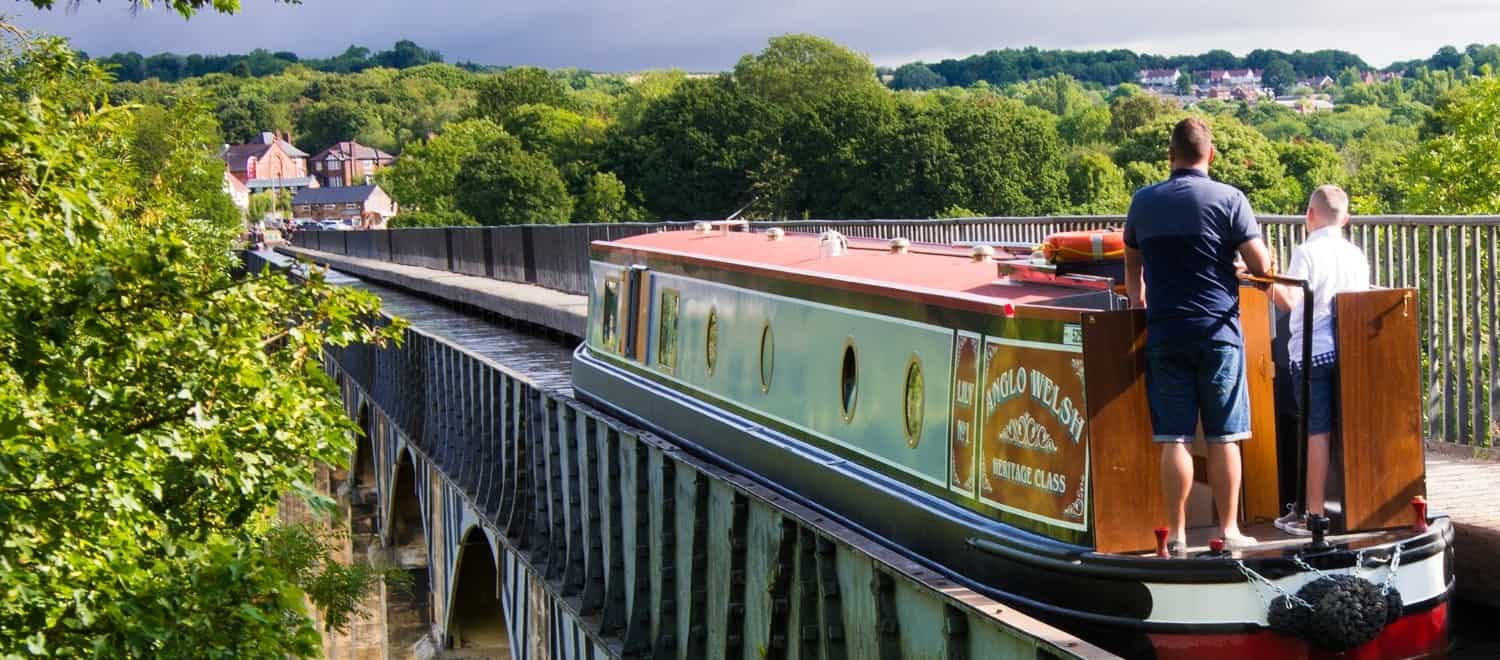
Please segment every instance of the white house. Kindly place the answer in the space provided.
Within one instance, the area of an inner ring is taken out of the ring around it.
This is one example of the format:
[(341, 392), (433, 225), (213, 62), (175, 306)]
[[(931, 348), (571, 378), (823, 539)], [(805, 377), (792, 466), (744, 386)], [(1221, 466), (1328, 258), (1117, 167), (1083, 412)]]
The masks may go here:
[(1138, 72), (1138, 81), (1143, 87), (1166, 88), (1175, 87), (1181, 71), (1175, 67), (1165, 69), (1143, 69)]

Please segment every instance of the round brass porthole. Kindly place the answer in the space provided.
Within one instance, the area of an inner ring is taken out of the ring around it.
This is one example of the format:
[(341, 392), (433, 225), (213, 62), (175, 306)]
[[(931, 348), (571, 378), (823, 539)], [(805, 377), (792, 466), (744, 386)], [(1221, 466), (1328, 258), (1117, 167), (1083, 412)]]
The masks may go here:
[(763, 327), (760, 344), (760, 372), (761, 386), (763, 393), (768, 392), (771, 385), (774, 369), (774, 336), (770, 322), (766, 321)]
[(716, 307), (711, 307), (706, 323), (705, 338), (705, 359), (708, 375), (713, 376), (716, 367), (717, 357), (718, 323)]
[(853, 419), (858, 398), (858, 376), (857, 353), (853, 338), (849, 337), (845, 342), (842, 357), (840, 373), (840, 398), (843, 422), (848, 423)]
[(918, 445), (923, 427), (923, 419), (925, 407), (925, 387), (920, 360), (914, 352), (909, 359), (906, 371), (904, 390), (904, 400), (903, 411), (905, 436), (909, 446), (914, 448)]

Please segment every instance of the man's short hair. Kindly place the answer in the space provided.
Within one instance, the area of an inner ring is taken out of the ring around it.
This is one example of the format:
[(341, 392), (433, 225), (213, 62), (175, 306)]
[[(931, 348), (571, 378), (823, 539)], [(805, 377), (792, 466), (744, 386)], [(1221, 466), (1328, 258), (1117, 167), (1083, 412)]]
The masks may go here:
[(1178, 122), (1174, 127), (1169, 144), (1169, 152), (1173, 158), (1183, 163), (1194, 163), (1207, 159), (1213, 148), (1211, 129), (1203, 119), (1198, 117), (1188, 117)]
[(1309, 209), (1321, 218), (1330, 221), (1341, 221), (1349, 216), (1349, 201), (1347, 193), (1338, 186), (1329, 184), (1320, 186), (1312, 193), (1309, 202)]

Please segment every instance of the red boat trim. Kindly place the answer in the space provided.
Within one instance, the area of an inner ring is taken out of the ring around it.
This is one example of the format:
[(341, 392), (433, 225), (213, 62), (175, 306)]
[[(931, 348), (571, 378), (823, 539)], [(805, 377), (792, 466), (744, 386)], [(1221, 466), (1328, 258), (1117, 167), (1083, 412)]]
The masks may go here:
[(1170, 633), (1151, 632), (1148, 636), (1159, 660), (1184, 660), (1211, 657), (1221, 660), (1245, 658), (1272, 658), (1294, 660), (1315, 660), (1338, 658), (1342, 660), (1373, 660), (1439, 657), (1447, 653), (1450, 645), (1448, 603), (1443, 602), (1416, 612), (1409, 610), (1401, 618), (1387, 626), (1374, 641), (1340, 653), (1317, 649), (1300, 640), (1280, 635), (1266, 629), (1236, 634)]

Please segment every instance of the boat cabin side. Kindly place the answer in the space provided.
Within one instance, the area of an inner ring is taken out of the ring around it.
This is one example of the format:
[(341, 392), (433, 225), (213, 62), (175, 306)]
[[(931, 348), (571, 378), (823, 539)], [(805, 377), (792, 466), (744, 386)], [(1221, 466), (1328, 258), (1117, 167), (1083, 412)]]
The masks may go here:
[[(1019, 273), (1013, 261), (997, 264), (970, 259), (965, 251), (933, 246), (919, 273), (900, 270), (903, 254), (884, 242), (851, 241), (849, 260), (807, 250), (808, 241), (780, 246), (716, 243), (709, 237), (657, 235), (593, 245), (588, 344), (591, 351), (681, 392), (866, 465), (1014, 526), (1101, 552), (1142, 552), (1154, 547), (1153, 529), (1163, 521), (1144, 385), (1144, 313), (1119, 309), (1115, 293), (1088, 279), (1043, 281), (1046, 272)], [(1335, 494), (1351, 530), (1403, 525), (1405, 502), (1421, 490), (1420, 441), (1414, 430), (1416, 393), (1361, 377), (1362, 365), (1344, 370), (1345, 408), (1374, 405), (1389, 413), (1375, 422), (1345, 423), (1360, 434), (1341, 443), (1342, 491)], [(1262, 290), (1245, 287), (1242, 308), (1253, 419), (1252, 439), (1245, 443), (1244, 512), (1251, 519), (1273, 519), (1286, 496), (1278, 474), (1277, 438), (1269, 304)], [(1341, 329), (1355, 334), (1345, 360), (1353, 366), (1415, 359), (1415, 338), (1403, 348), (1399, 323), (1379, 301), (1390, 292), (1347, 295), (1341, 304)], [(1372, 484), (1370, 470), (1388, 470), (1398, 462), (1396, 482)], [(914, 283), (889, 287), (891, 278)], [(788, 257), (775, 249), (804, 251)]]

